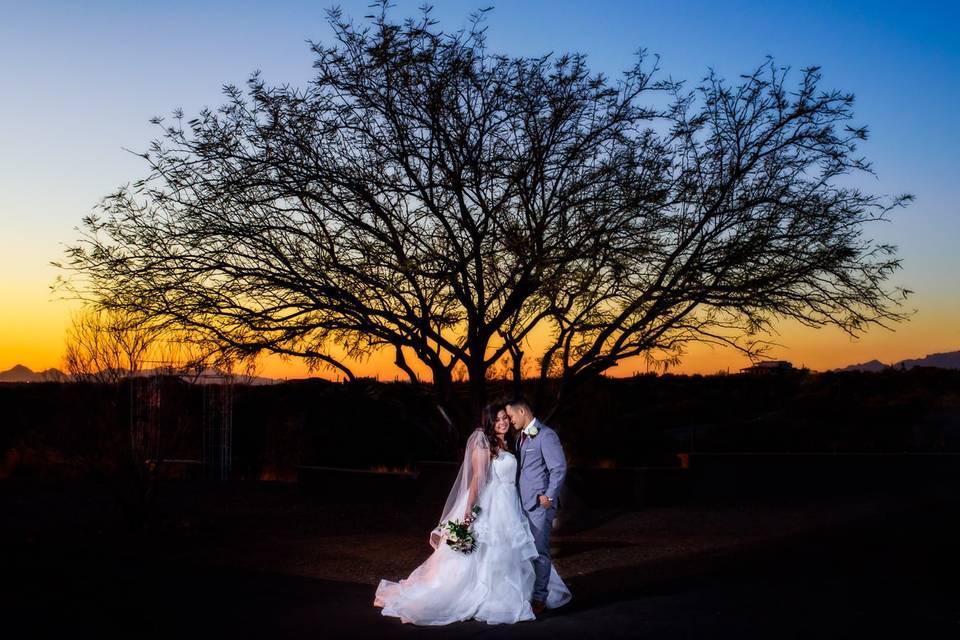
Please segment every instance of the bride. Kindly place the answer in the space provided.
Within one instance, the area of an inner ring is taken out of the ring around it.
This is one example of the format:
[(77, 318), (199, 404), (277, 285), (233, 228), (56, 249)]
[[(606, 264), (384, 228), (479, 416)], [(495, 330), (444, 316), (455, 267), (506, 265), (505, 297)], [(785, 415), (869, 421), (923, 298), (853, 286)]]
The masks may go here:
[[(382, 607), (382, 615), (400, 618), (402, 622), (420, 625), (441, 625), (474, 618), (491, 624), (516, 622), (535, 619), (530, 602), (535, 578), (532, 562), (538, 554), (527, 520), (522, 512), (516, 485), (517, 461), (506, 436), (510, 428), (510, 421), (502, 405), (489, 405), (482, 411), (482, 425), (468, 439), (462, 466), (448, 498), (438, 527), (431, 533), (430, 542), (434, 552), (405, 579), (397, 583), (382, 579), (376, 591), (374, 606)], [(475, 549), (470, 553), (463, 553), (446, 544), (441, 524), (451, 520), (466, 520), (477, 506), (481, 509), (471, 527), (476, 539)], [(561, 606), (570, 600), (571, 594), (555, 570), (551, 567), (546, 605), (549, 609)]]

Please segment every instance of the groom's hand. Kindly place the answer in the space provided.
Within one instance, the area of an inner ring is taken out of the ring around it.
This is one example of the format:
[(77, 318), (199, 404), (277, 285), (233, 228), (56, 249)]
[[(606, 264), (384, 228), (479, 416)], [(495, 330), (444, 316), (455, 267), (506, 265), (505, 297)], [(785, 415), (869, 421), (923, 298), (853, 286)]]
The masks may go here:
[(544, 508), (549, 508), (552, 506), (552, 502), (549, 497), (540, 494), (539, 499), (540, 505)]

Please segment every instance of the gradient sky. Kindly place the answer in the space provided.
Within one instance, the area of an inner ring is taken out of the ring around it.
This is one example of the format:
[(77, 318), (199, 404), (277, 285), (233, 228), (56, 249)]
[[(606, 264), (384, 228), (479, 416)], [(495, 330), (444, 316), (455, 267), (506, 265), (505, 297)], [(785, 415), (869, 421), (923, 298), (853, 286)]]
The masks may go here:
[[(822, 66), (822, 88), (854, 92), (856, 124), (869, 126), (870, 139), (860, 147), (879, 175), (861, 180), (864, 188), (878, 194), (915, 193), (917, 201), (887, 224), (873, 227), (872, 236), (898, 245), (905, 265), (895, 282), (916, 291), (908, 305), (918, 313), (894, 332), (875, 328), (857, 341), (832, 328), (814, 330), (782, 325), (774, 355), (819, 370), (877, 358), (886, 362), (960, 348), (960, 274), (957, 155), (960, 139), (954, 115), (960, 99), (960, 5), (956, 3), (718, 2), (628, 2), (529, 0), (497, 3), (487, 18), (489, 48), (511, 55), (537, 55), (547, 52), (579, 51), (587, 54), (592, 67), (613, 76), (628, 66), (640, 46), (661, 56), (661, 74), (695, 83), (712, 67), (731, 80), (763, 63), (766, 54), (793, 68), (792, 79), (807, 65)], [(123, 149), (143, 150), (158, 132), (147, 120), (181, 106), (189, 118), (204, 106), (219, 106), (223, 83), (241, 84), (258, 68), (268, 83), (305, 84), (312, 72), (307, 39), (330, 42), (323, 12), (332, 2), (269, 2), (83, 2), (5, 3), (0, 31), (0, 65), (5, 83), (0, 114), (0, 371), (21, 363), (35, 370), (61, 366), (65, 330), (77, 303), (60, 300), (48, 290), (58, 271), (47, 263), (62, 259), (65, 245), (75, 242), (80, 221), (106, 193), (145, 174), (143, 162)], [(746, 366), (744, 357), (726, 350), (694, 348), (679, 371), (709, 373)], [(494, 2), (439, 2), (433, 14), (448, 31), (465, 25), (470, 12)], [(306, 368), (268, 358), (261, 373), (278, 377), (300, 377)], [(397, 372), (377, 358), (356, 368), (358, 373), (392, 379)], [(339, 3), (345, 13), (359, 20), (369, 11), (367, 1)], [(397, 1), (394, 16), (414, 15), (421, 1)], [(642, 365), (629, 361), (614, 371), (623, 375), (642, 369)]]

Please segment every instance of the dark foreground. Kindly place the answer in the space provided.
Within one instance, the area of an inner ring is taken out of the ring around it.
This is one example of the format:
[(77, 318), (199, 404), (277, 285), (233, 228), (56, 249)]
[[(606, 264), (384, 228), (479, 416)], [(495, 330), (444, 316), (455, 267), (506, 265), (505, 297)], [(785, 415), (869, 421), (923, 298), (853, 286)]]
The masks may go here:
[(425, 557), (422, 530), (431, 510), (395, 513), (389, 506), (334, 507), (305, 500), (289, 489), (258, 489), (230, 488), (228, 496), (215, 496), (219, 509), (203, 509), (197, 499), (168, 493), (153, 531), (135, 536), (117, 532), (108, 500), (48, 491), (32, 495), (8, 484), (0, 488), (3, 514), (2, 603), (6, 630), (21, 629), (25, 638), (51, 634), (142, 637), (277, 638), (397, 637), (652, 638), (858, 638), (877, 637), (956, 638), (960, 632), (960, 503), (940, 491), (935, 495), (850, 497), (825, 503), (794, 500), (787, 508), (775, 500), (742, 504), (677, 506), (644, 513), (605, 513), (579, 529), (555, 536), (557, 563), (574, 593), (573, 603), (536, 621), (509, 626), (464, 623), (441, 628), (418, 628), (383, 617), (371, 604), (377, 577), (399, 578)]

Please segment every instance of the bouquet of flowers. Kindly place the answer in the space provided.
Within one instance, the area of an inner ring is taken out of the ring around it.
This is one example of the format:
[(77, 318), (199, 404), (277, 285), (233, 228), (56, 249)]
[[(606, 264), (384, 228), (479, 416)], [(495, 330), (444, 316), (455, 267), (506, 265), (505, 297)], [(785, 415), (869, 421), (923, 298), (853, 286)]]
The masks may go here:
[(474, 506), (472, 510), (462, 522), (457, 520), (451, 520), (441, 524), (439, 528), (442, 532), (447, 544), (454, 549), (463, 553), (470, 553), (474, 550), (476, 543), (476, 539), (470, 527), (482, 510), (479, 506)]

